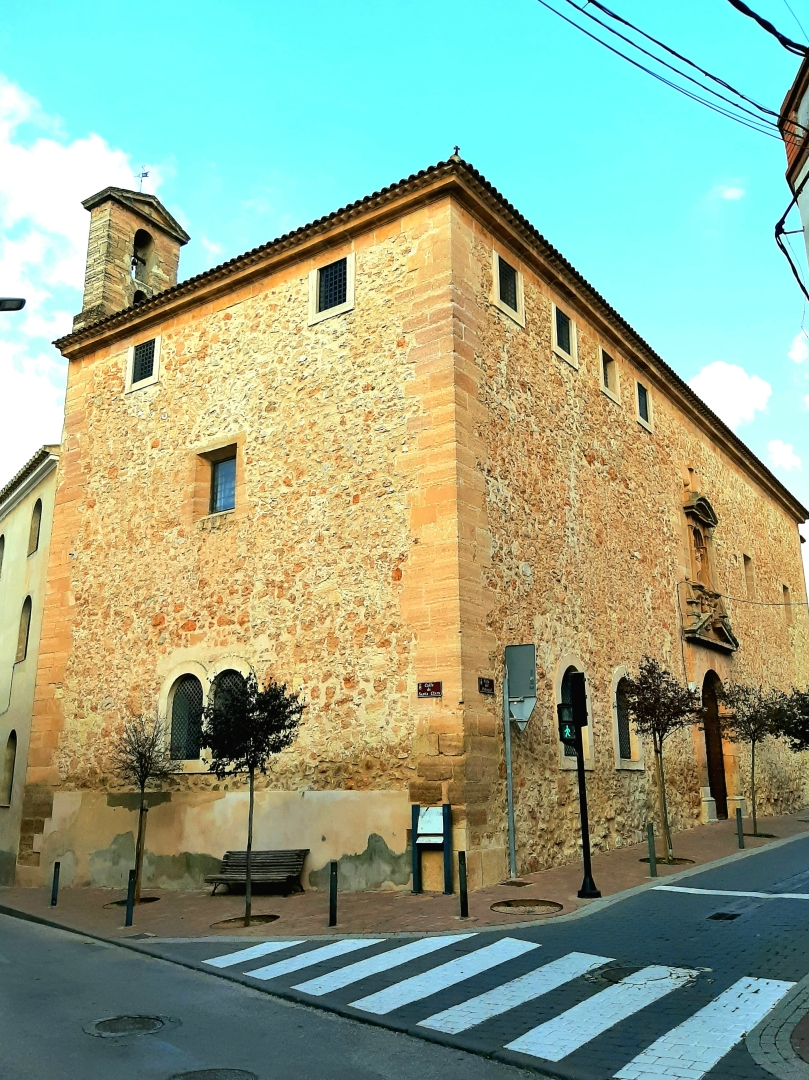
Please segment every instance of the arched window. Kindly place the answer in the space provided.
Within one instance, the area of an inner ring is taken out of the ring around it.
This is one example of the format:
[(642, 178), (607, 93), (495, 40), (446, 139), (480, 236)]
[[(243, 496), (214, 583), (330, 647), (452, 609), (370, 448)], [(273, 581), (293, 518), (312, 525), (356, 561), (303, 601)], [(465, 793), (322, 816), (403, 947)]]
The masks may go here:
[(203, 693), (201, 683), (194, 675), (187, 674), (180, 677), (175, 684), (171, 700), (171, 727), (170, 750), (171, 757), (178, 760), (198, 760), (200, 755), (203, 703)]
[(17, 649), (15, 663), (19, 663), (25, 660), (27, 655), (29, 638), (32, 606), (31, 596), (28, 596), (24, 602), (22, 608), (19, 627)]
[(633, 760), (632, 743), (629, 713), (626, 694), (627, 684), (623, 677), (618, 683), (616, 690), (616, 710), (618, 734), (619, 752), (620, 759), (624, 761)]
[(5, 539), (4, 535), (0, 535), (0, 578), (2, 575), (2, 571), (4, 555), (5, 543)]
[(132, 278), (137, 281), (147, 282), (147, 261), (153, 246), (152, 236), (145, 229), (138, 229), (135, 234), (133, 247), (132, 264)]
[(29, 533), (28, 556), (32, 554), (38, 549), (39, 543), (42, 512), (42, 502), (38, 499), (35, 504), (31, 520)]
[(694, 578), (706, 587), (710, 587), (710, 576), (708, 560), (708, 551), (704, 535), (700, 528), (694, 527), (692, 531), (693, 539)]
[[(561, 689), (561, 703), (570, 705), (573, 701), (571, 675), (577, 671), (576, 667), (570, 666), (565, 672), (562, 680)], [(565, 757), (569, 757), (576, 758), (576, 751), (565, 743), (564, 750)]]
[(133, 297), (133, 305), (137, 305), (143, 302), (147, 299), (146, 294), (141, 290), (136, 290)]
[(17, 747), (17, 739), (16, 732), (12, 730), (7, 741), (3, 764), (2, 779), (0, 783), (0, 807), (9, 807), (11, 803)]
[(216, 676), (212, 688), (212, 698), (215, 704), (218, 698), (221, 700), (229, 696), (238, 696), (243, 689), (245, 684), (244, 676), (239, 672), (233, 669), (227, 669)]

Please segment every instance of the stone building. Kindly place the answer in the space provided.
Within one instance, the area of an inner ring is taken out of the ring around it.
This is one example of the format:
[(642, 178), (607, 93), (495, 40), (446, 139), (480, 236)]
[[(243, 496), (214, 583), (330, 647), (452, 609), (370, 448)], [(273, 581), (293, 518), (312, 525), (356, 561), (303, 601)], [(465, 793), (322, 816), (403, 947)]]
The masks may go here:
[[(167, 215), (156, 199), (140, 209), (133, 194), (112, 189), (94, 196), (84, 313), (58, 346), (69, 361), (66, 412), (17, 880), (41, 882), (57, 857), (67, 881), (122, 884), (133, 853), (133, 798), (113, 787), (104, 755), (109, 734), (128, 712), (160, 711), (185, 771), (152, 799), (146, 874), (163, 886), (194, 885), (227, 848), (243, 846), (247, 796), (241, 782), (219, 783), (207, 773), (198, 735), (200, 710), (217, 683), (252, 671), (300, 690), (307, 705), (298, 740), (278, 758), (257, 796), (256, 846), (310, 848), (303, 882), (318, 888), (329, 859), (340, 858), (346, 887), (406, 887), (411, 804), (452, 803), (455, 846), (466, 850), (473, 885), (501, 880), (507, 871), (501, 688), (505, 645), (535, 643), (538, 703), (527, 729), (513, 738), (519, 871), (528, 871), (576, 857), (578, 832), (575, 771), (557, 738), (556, 705), (567, 692), (571, 668), (586, 674), (592, 723), (586, 739), (594, 845), (600, 849), (637, 841), (655, 802), (650, 760), (627, 723), (620, 680), (648, 652), (706, 693), (709, 721), (682, 736), (669, 753), (672, 814), (679, 828), (731, 808), (743, 795), (744, 761), (719, 733), (715, 689), (732, 676), (806, 685), (809, 661), (806, 609), (783, 607), (783, 597), (806, 601), (797, 530), (807, 511), (559, 253), (470, 165), (456, 156), (190, 280), (173, 283), (183, 233), (162, 229), (160, 292), (134, 297), (132, 261)], [(805, 775), (801, 761), (776, 745), (762, 760), (764, 804), (786, 810), (804, 804)], [(96, 219), (125, 243), (94, 244)], [(418, 683), (440, 682), (441, 697), (419, 697)]]
[(59, 450), (57, 446), (43, 446), (0, 491), (0, 756), (0, 885), (13, 885), (19, 843), (25, 778), (47, 571)]

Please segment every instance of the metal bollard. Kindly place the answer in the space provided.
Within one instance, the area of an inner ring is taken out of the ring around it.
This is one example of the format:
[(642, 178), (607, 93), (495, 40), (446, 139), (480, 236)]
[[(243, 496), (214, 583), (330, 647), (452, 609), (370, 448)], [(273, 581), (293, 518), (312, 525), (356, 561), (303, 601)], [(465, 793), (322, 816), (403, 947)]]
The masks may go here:
[(466, 851), (458, 851), (458, 865), (460, 900), (460, 917), (465, 919), (469, 917), (467, 881)]
[(56, 861), (53, 866), (53, 875), (51, 901), (51, 906), (53, 907), (57, 906), (59, 885), (60, 867), (60, 862)]
[(136, 871), (133, 867), (129, 872), (128, 887), (126, 905), (125, 927), (129, 927), (133, 925), (134, 900), (135, 892)]
[(745, 848), (742, 815), (741, 808), (737, 807), (736, 810), (736, 820), (738, 840), (738, 845), (741, 850)]
[(337, 861), (330, 861), (329, 891), (329, 927), (333, 927), (337, 925), (337, 897), (338, 875), (338, 865)]
[(650, 821), (647, 825), (647, 835), (649, 855), (649, 859), (650, 877), (657, 877), (657, 871), (655, 845), (654, 826)]

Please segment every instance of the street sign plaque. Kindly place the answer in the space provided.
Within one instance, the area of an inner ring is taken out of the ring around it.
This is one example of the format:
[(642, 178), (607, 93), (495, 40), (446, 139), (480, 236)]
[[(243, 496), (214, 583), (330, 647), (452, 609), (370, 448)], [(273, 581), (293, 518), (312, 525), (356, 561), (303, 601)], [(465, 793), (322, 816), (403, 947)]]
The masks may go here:
[(495, 684), (493, 678), (478, 677), (478, 690), (480, 694), (491, 696), (495, 695)]
[(441, 698), (443, 695), (441, 681), (426, 681), (417, 683), (418, 698)]

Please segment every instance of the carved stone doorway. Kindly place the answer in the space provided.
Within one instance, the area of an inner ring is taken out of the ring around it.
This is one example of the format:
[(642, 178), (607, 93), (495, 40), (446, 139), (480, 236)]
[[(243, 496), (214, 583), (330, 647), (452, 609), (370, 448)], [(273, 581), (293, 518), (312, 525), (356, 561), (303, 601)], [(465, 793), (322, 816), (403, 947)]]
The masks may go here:
[(715, 672), (709, 671), (705, 676), (702, 693), (702, 701), (704, 709), (704, 725), (708, 778), (711, 796), (715, 801), (717, 818), (728, 819), (727, 788), (721, 729), (719, 719), (718, 692), (721, 688), (721, 682)]

